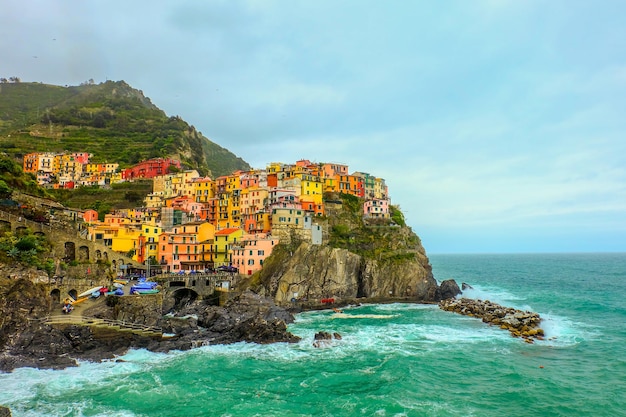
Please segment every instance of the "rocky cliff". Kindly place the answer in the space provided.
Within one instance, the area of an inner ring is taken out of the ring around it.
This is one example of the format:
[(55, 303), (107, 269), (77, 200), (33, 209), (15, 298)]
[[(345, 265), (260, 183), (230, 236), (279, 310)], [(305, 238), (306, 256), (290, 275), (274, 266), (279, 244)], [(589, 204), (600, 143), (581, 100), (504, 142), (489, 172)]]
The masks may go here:
[[(434, 302), (442, 299), (443, 294), (432, 273), (432, 268), (419, 239), (408, 227), (396, 227), (392, 228), (372, 228), (365, 239), (370, 241), (367, 251), (361, 250), (362, 253), (329, 245), (313, 245), (309, 243), (296, 241), (286, 245), (279, 245), (267, 261), (252, 285), (256, 284), (259, 292), (274, 299), (278, 305), (296, 305), (302, 308), (315, 308), (331, 298), (335, 304), (345, 304), (364, 301), (393, 301)], [(354, 247), (358, 246), (355, 238)]]

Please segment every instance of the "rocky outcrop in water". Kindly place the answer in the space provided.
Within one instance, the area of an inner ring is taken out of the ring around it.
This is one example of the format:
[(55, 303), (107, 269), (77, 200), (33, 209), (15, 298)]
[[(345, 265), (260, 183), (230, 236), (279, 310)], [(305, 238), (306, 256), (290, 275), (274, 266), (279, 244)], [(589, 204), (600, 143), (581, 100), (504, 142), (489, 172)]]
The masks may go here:
[(533, 343), (534, 339), (542, 340), (544, 335), (543, 329), (540, 328), (541, 318), (538, 313), (519, 310), (493, 303), (488, 300), (485, 301), (465, 298), (457, 299), (450, 299), (443, 300), (439, 303), (439, 307), (444, 310), (453, 312), (464, 315), (480, 318), (484, 322), (508, 330), (515, 337), (520, 337), (529, 343)]
[(441, 282), (438, 289), (438, 299), (443, 300), (456, 297), (457, 295), (461, 294), (461, 290), (460, 290), (458, 285), (455, 280), (450, 279)]
[(324, 331), (320, 331), (314, 335), (314, 339), (313, 346), (317, 348), (325, 347), (329, 347), (333, 340), (342, 340), (342, 336), (336, 332), (332, 333)]
[(199, 302), (190, 304), (175, 313), (164, 318), (163, 327), (164, 331), (176, 334), (176, 338), (163, 342), (152, 350), (166, 351), (173, 349), (187, 349), (201, 345), (234, 343), (243, 341), (264, 344), (278, 342), (296, 342), (301, 339), (287, 331), (287, 324), (293, 322), (294, 317), (284, 309), (276, 306), (272, 300), (247, 291), (232, 299), (223, 307), (208, 305)]

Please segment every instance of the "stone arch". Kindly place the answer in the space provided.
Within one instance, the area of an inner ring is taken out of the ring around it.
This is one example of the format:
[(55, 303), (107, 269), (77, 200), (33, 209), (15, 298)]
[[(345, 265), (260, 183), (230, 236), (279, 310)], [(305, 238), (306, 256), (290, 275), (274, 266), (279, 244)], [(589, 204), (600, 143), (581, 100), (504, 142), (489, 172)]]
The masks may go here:
[(83, 245), (78, 248), (78, 260), (81, 261), (89, 261), (89, 249), (87, 246)]
[(198, 298), (198, 293), (192, 289), (186, 288), (180, 288), (173, 292), (172, 295), (175, 301), (175, 308), (181, 307), (194, 301)]
[(71, 289), (68, 293), (75, 301), (77, 298), (78, 293), (76, 289)]
[(106, 251), (102, 253), (102, 257), (104, 261), (109, 261), (108, 253)]
[(18, 236), (22, 235), (27, 234), (28, 230), (29, 229), (25, 226), (17, 226), (15, 230), (15, 234)]
[(116, 273), (118, 272), (117, 269), (117, 262), (116, 260), (112, 260), (111, 265), (112, 270)]
[(57, 288), (56, 288), (51, 291), (50, 296), (52, 303), (57, 303), (57, 304), (61, 302), (60, 295), (61, 293), (59, 289)]
[(75, 246), (74, 242), (70, 241), (66, 242), (65, 243), (65, 255), (64, 260), (65, 258), (66, 262), (70, 262), (76, 260)]
[(9, 232), (11, 231), (11, 222), (2, 220), (0, 220), (0, 233)]
[(37, 231), (33, 233), (35, 234), (34, 235), (42, 237), (46, 237), (46, 234), (42, 231)]
[(102, 258), (102, 253), (98, 248), (95, 252), (96, 260), (97, 261), (101, 260)]

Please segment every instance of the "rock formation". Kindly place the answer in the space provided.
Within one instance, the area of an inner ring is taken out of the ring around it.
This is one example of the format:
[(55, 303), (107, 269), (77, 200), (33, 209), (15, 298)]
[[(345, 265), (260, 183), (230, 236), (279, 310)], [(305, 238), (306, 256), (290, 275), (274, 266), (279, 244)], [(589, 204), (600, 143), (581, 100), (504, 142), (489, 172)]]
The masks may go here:
[(333, 339), (338, 340), (342, 340), (342, 336), (337, 332), (331, 333), (325, 331), (321, 331), (314, 334), (314, 339), (313, 346), (317, 348), (326, 347), (330, 346)]
[[(394, 301), (432, 302), (441, 299), (441, 295), (428, 260), (424, 253), (417, 251), (401, 259), (370, 259), (347, 250), (321, 245), (313, 245), (302, 242), (295, 250), (276, 255), (271, 264), (266, 264), (261, 272), (262, 292), (266, 295), (274, 298), (276, 304), (284, 306), (296, 304), (305, 309), (320, 305), (321, 300), (332, 300), (337, 304), (345, 304), (362, 301)], [(451, 293), (446, 289), (446, 295)]]
[[(300, 339), (287, 331), (287, 323), (293, 322), (293, 316), (283, 309), (276, 306), (271, 299), (264, 298), (250, 292), (245, 292), (222, 307), (208, 305), (200, 301), (188, 304), (179, 312), (162, 317), (157, 324), (166, 332), (170, 332), (176, 336), (163, 339), (75, 324), (53, 325), (46, 324), (43, 320), (51, 311), (50, 299), (43, 284), (36, 284), (26, 279), (5, 280), (0, 285), (0, 371), (10, 371), (18, 367), (52, 368), (57, 369), (76, 365), (76, 359), (96, 361), (113, 358), (124, 353), (130, 348), (144, 348), (154, 351), (166, 352), (173, 349), (184, 350), (203, 345), (232, 343), (242, 341), (261, 343), (284, 342), (296, 342)], [(90, 313), (104, 318), (113, 316), (116, 306), (107, 306), (104, 302), (99, 305), (99, 310)]]
[(443, 310), (455, 312), (461, 314), (481, 318), (483, 322), (508, 330), (515, 337), (522, 337), (527, 343), (533, 343), (534, 339), (542, 340), (544, 335), (543, 329), (540, 328), (541, 319), (538, 313), (518, 310), (487, 301), (464, 298), (458, 299), (453, 299), (449, 298), (441, 301), (438, 306)]

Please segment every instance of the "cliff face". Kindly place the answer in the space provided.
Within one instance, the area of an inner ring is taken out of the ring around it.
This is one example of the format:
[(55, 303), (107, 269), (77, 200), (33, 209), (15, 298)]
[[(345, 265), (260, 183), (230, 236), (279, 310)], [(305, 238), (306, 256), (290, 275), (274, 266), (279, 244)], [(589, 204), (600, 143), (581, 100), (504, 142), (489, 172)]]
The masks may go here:
[[(335, 248), (328, 245), (313, 245), (304, 242), (294, 245), (277, 247), (260, 273), (260, 282), (263, 294), (273, 297), (278, 305), (288, 305), (296, 301), (305, 308), (319, 305), (321, 299), (333, 298), (338, 303), (349, 303), (359, 299), (431, 302), (440, 299), (437, 283), (432, 274), (432, 269), (419, 240), (408, 228), (397, 227), (390, 231), (374, 230), (371, 242), (369, 249), (371, 253), (376, 253), (376, 246), (384, 246), (385, 251), (378, 251), (379, 255), (375, 257), (357, 254), (347, 249)], [(408, 240), (414, 243), (407, 245)]]

